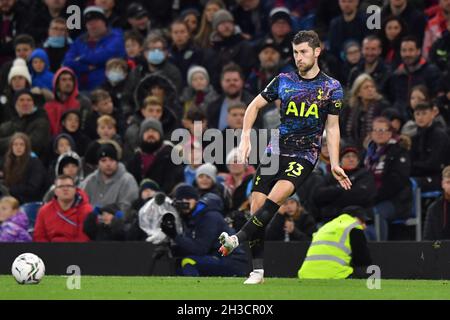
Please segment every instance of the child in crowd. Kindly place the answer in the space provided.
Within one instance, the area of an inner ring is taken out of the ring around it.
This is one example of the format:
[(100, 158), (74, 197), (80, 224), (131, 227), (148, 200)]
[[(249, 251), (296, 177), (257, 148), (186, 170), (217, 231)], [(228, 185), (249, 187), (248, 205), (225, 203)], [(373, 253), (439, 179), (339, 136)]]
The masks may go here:
[(18, 200), (11, 196), (7, 196), (0, 199), (0, 242), (30, 242), (32, 239), (28, 231), (28, 227), (29, 221), (27, 215), (19, 209), (19, 204)]

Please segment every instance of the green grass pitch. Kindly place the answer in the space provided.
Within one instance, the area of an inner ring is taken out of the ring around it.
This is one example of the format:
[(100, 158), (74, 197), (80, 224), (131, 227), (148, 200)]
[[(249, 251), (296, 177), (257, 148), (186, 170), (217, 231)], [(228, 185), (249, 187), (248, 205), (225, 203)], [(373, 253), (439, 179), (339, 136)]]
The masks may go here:
[(242, 284), (244, 278), (197, 278), (175, 277), (123, 277), (101, 276), (81, 276), (81, 290), (69, 290), (66, 285), (68, 278), (63, 276), (45, 276), (39, 285), (20, 285), (16, 283), (12, 276), (1, 275), (0, 280), (0, 300), (11, 299), (144, 299), (171, 300), (260, 300), (343, 299), (450, 299), (450, 281), (394, 280), (381, 280), (381, 289), (368, 290), (365, 280), (304, 280), (281, 278), (266, 278), (264, 285), (246, 286)]

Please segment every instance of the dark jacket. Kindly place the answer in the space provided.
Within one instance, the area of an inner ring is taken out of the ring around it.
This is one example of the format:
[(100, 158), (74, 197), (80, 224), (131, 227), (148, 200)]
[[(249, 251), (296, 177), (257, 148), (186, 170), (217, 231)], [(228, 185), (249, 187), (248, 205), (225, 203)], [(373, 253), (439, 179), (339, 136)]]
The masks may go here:
[(411, 167), (410, 157), (408, 151), (399, 145), (397, 141), (391, 138), (391, 141), (377, 153), (375, 153), (376, 146), (372, 141), (369, 145), (364, 163), (366, 168), (374, 175), (377, 188), (375, 203), (377, 204), (383, 201), (391, 201), (394, 205), (399, 216), (399, 218), (404, 217), (408, 217), (410, 214), (412, 198), (411, 184), (409, 179)]
[(275, 216), (268, 226), (267, 226), (265, 239), (269, 241), (310, 241), (312, 238), (312, 234), (317, 231), (315, 219), (309, 214), (304, 211), (297, 220), (293, 220), (295, 225), (294, 230), (291, 234), (286, 234), (284, 230), (284, 226), (286, 219), (286, 217), (280, 214), (276, 214)]
[[(12, 59), (15, 55), (13, 44), (14, 40), (6, 41), (7, 36), (12, 39), (16, 36), (20, 34), (24, 33), (28, 30), (29, 22), (29, 12), (24, 4), (20, 1), (16, 1), (16, 3), (11, 10), (13, 14), (12, 19), (10, 23), (10, 28), (8, 34), (0, 36), (0, 65), (1, 65), (8, 60)], [(3, 14), (0, 14), (0, 27), (3, 23)]]
[[(47, 6), (44, 2), (38, 1), (34, 1), (34, 5), (31, 9), (32, 14), (32, 18), (30, 22), (29, 30), (29, 34), (32, 35), (36, 42), (37, 46), (39, 46), (44, 42), (48, 35), (48, 31), (50, 23), (53, 18), (51, 15)], [(66, 13), (66, 8), (63, 8), (60, 13), (59, 17), (66, 19), (69, 17)]]
[(133, 157), (127, 164), (127, 169), (135, 178), (138, 184), (144, 179), (147, 178), (151, 179), (158, 183), (162, 190), (167, 194), (171, 192), (175, 185), (183, 181), (184, 180), (183, 171), (183, 167), (179, 165), (175, 165), (171, 160), (171, 155), (173, 147), (170, 143), (163, 143), (160, 149), (154, 152), (155, 158), (153, 163), (145, 174), (142, 173), (142, 162), (141, 158), (142, 152), (139, 148), (135, 153)]
[(177, 126), (183, 114), (182, 108), (178, 101), (178, 96), (176, 88), (171, 80), (163, 74), (158, 73), (147, 74), (144, 78), (139, 78), (139, 81), (134, 90), (134, 101), (137, 111), (141, 108), (145, 99), (149, 94), (150, 88), (156, 85), (164, 89), (165, 94), (163, 108), (167, 111), (165, 117), (163, 113), (162, 125), (165, 130), (170, 129)]
[(445, 70), (450, 71), (450, 33), (447, 29), (442, 35), (439, 39), (434, 42), (430, 50), (429, 57), (429, 61), (433, 63), (438, 66), (440, 70)]
[(450, 239), (450, 203), (441, 196), (441, 197), (435, 200), (428, 208), (426, 217), (425, 221), (424, 234), (424, 240), (443, 240)]
[[(424, 14), (418, 10), (414, 8), (414, 5), (410, 3), (406, 7), (405, 9), (399, 16), (405, 23), (407, 27), (407, 35), (412, 35), (418, 38), (421, 44), (424, 37), (424, 33), (426, 25), (426, 18)], [(381, 14), (382, 20), (383, 20), (393, 14), (389, 5), (387, 5), (382, 9)]]
[[(177, 66), (171, 62), (167, 60), (157, 66), (155, 71), (150, 71), (147, 61), (143, 59), (139, 59), (136, 67), (130, 74), (130, 80), (132, 87), (137, 88), (142, 80), (150, 75), (160, 75), (164, 77), (169, 80), (172, 85), (175, 89), (176, 95), (181, 94), (183, 81), (181, 73)], [(135, 107), (139, 108), (140, 104)]]
[(17, 132), (21, 132), (25, 133), (30, 137), (32, 150), (40, 156), (41, 156), (46, 152), (48, 144), (50, 141), (50, 127), (48, 118), (46, 113), (42, 108), (37, 108), (33, 113), (20, 117), (16, 111), (10, 120), (0, 125), (0, 155), (4, 155), (8, 147), (10, 137)]
[(125, 118), (125, 121), (128, 116), (134, 113), (136, 109), (133, 98), (133, 88), (129, 80), (129, 75), (127, 78), (116, 84), (112, 85), (109, 81), (105, 81), (101, 88), (108, 92), (113, 100), (113, 104), (118, 110)]
[(120, 218), (114, 217), (110, 225), (106, 225), (99, 220), (99, 214), (95, 211), (90, 213), (87, 217), (84, 222), (84, 226), (83, 230), (86, 235), (92, 240), (97, 241), (122, 241), (125, 239), (124, 226), (123, 220)]
[[(187, 87), (187, 77), (188, 69), (193, 65), (203, 65), (203, 51), (199, 48), (195, 47), (190, 41), (185, 48), (179, 49), (173, 45), (169, 52), (169, 60), (172, 64), (176, 66), (180, 72), (181, 78), (181, 88)], [(181, 91), (178, 92), (181, 93)]]
[(449, 138), (446, 133), (441, 127), (440, 125), (435, 122), (428, 128), (418, 128), (417, 134), (412, 138), (411, 155), (411, 176), (417, 177), (430, 176), (440, 176), (442, 170), (445, 165), (446, 156), (449, 151), (448, 147), (449, 145)]
[[(391, 72), (390, 68), (385, 64), (380, 57), (376, 66), (374, 70), (369, 74), (374, 80), (378, 87), (379, 91), (383, 89), (388, 78)], [(365, 72), (365, 62), (362, 58), (357, 65), (351, 69), (347, 83), (350, 88), (357, 77)]]
[[(210, 128), (218, 128), (220, 118), (221, 110), (222, 105), (226, 97), (222, 94), (214, 101), (206, 107), (208, 126)], [(241, 101), (247, 105), (252, 101), (254, 97), (250, 93), (245, 90), (242, 91)], [(262, 117), (259, 115), (255, 123), (258, 128), (262, 128)]]
[(366, 25), (366, 19), (362, 13), (358, 13), (352, 21), (348, 22), (345, 21), (342, 15), (336, 17), (330, 22), (330, 26), (328, 36), (330, 52), (337, 57), (341, 57), (341, 52), (343, 48), (343, 44), (348, 40), (355, 40), (360, 43), (368, 32)]
[(355, 228), (350, 231), (349, 239), (350, 237), (350, 244), (352, 252), (351, 266), (355, 269), (351, 277), (354, 278), (367, 278), (367, 266), (371, 265), (372, 261), (369, 249), (367, 245), (367, 241), (363, 230)]
[(314, 197), (314, 201), (320, 211), (318, 214), (318, 220), (327, 221), (331, 220), (337, 217), (343, 208), (352, 205), (358, 205), (366, 208), (373, 204), (376, 193), (374, 178), (370, 172), (363, 168), (358, 168), (354, 170), (346, 172), (352, 183), (352, 188), (349, 190), (344, 190), (332, 174), (325, 175), (324, 185), (315, 189)]
[(221, 257), (218, 251), (220, 244), (218, 240), (219, 235), (223, 232), (233, 234), (234, 230), (229, 227), (224, 219), (222, 214), (223, 204), (220, 198), (213, 194), (205, 194), (199, 201), (193, 213), (188, 217), (183, 217), (183, 234), (177, 235), (174, 239), (176, 246), (174, 251), (181, 256), (203, 256), (208, 255), (216, 257), (220, 259), (224, 259), (231, 264), (234, 264), (239, 273), (243, 273), (246, 271), (247, 263), (246, 255), (242, 248), (238, 247), (228, 257)]
[(415, 66), (411, 69), (409, 69), (402, 63), (389, 78), (385, 83), (385, 87), (383, 91), (388, 99), (393, 105), (393, 107), (400, 111), (403, 118), (405, 119), (409, 118), (408, 114), (409, 94), (414, 86), (421, 84), (426, 86), (434, 96), (438, 87), (440, 76), (440, 71), (435, 65), (428, 63), (425, 59), (421, 58)]
[(220, 77), (222, 69), (224, 66), (231, 62), (238, 64), (242, 69), (245, 78), (248, 76), (251, 70), (256, 64), (256, 56), (254, 50), (250, 45), (248, 41), (245, 40), (239, 32), (235, 32), (235, 34), (226, 39), (219, 38), (217, 34), (213, 32), (211, 36), (213, 45), (214, 46), (205, 52), (205, 65), (211, 78), (211, 83), (216, 89), (220, 89)]
[(46, 179), (47, 172), (42, 163), (38, 158), (31, 157), (22, 179), (17, 183), (9, 187), (9, 191), (10, 195), (16, 198), (22, 204), (30, 202), (41, 201), (47, 187), (47, 177)]

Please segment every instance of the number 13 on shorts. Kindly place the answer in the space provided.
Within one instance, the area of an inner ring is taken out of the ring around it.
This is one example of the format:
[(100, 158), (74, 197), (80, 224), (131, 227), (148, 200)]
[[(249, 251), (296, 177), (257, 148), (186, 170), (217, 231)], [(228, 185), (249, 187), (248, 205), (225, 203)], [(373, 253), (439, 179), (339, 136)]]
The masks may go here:
[(301, 175), (302, 171), (304, 168), (302, 165), (297, 162), (289, 162), (289, 168), (286, 170), (285, 171), (287, 174), (287, 176), (294, 177), (298, 177)]

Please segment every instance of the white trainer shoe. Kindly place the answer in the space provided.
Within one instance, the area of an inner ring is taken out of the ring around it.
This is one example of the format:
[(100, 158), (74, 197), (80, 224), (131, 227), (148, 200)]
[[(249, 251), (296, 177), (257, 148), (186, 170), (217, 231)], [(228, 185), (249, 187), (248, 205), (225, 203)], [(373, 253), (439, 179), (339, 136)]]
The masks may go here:
[(258, 269), (251, 272), (249, 278), (243, 283), (246, 284), (263, 284), (264, 282), (264, 270), (262, 269)]
[(229, 236), (228, 233), (224, 232), (219, 236), (219, 240), (222, 245), (219, 249), (219, 252), (223, 255), (221, 256), (226, 256), (230, 254), (233, 250), (239, 246), (239, 243), (238, 239), (235, 235)]

